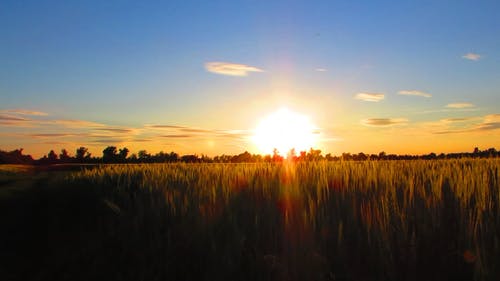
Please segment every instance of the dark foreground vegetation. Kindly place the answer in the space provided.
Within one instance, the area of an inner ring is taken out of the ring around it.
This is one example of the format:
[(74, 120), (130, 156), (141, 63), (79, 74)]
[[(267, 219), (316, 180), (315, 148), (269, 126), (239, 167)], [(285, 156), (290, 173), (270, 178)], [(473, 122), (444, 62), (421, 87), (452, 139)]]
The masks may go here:
[(500, 159), (461, 159), (457, 160), (301, 162), (245, 164), (167, 164), (111, 165), (87, 168), (79, 172), (20, 171), (5, 165), (0, 174), (0, 191), (10, 189), (9, 193), (0, 193), (0, 216), (2, 228), (0, 235), (0, 280), (353, 280), (500, 280), (500, 262)]
[(79, 147), (73, 156), (65, 148), (58, 154), (53, 150), (39, 159), (35, 159), (30, 155), (23, 154), (23, 149), (17, 149), (9, 152), (0, 150), (0, 164), (22, 164), (43, 165), (76, 163), (99, 164), (105, 163), (109, 164), (116, 163), (174, 163), (178, 162), (189, 163), (246, 163), (279, 162), (286, 160), (294, 162), (315, 161), (348, 161), (352, 160), (357, 161), (376, 160), (421, 160), (475, 158), (495, 158), (500, 157), (500, 152), (494, 148), (490, 148), (482, 151), (478, 148), (474, 148), (473, 152), (446, 153), (431, 153), (423, 155), (404, 155), (388, 154), (382, 151), (378, 154), (366, 154), (362, 152), (356, 154), (346, 153), (336, 156), (330, 154), (322, 155), (321, 150), (311, 148), (309, 151), (301, 151), (298, 153), (293, 149), (289, 151), (285, 157), (281, 155), (279, 151), (275, 149), (272, 155), (268, 155), (252, 154), (246, 151), (236, 155), (220, 155), (212, 157), (194, 154), (180, 155), (174, 152), (166, 153), (162, 151), (155, 154), (148, 153), (146, 150), (141, 150), (136, 154), (129, 154), (129, 149), (125, 147), (120, 149), (114, 146), (108, 146), (102, 152), (102, 157), (96, 157), (91, 154), (86, 147)]

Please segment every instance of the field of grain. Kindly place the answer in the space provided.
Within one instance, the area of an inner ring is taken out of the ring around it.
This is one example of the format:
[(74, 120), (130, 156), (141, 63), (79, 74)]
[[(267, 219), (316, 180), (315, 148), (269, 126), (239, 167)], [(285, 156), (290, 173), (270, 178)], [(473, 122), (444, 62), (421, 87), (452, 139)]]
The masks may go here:
[(148, 273), (154, 272), (163, 276), (175, 276), (174, 280), (214, 279), (329, 280), (425, 280), (494, 279), (500, 276), (499, 268), (500, 260), (499, 160), (450, 160), (445, 161), (316, 162), (271, 164), (219, 164), (115, 165), (82, 172), (73, 176), (71, 181), (96, 187), (105, 205), (117, 215), (115, 230), (124, 242), (123, 248), (139, 247), (138, 253), (152, 268)]
[(46, 261), (37, 271), (38, 280), (85, 280), (105, 278), (109, 280), (497, 280), (500, 276), (500, 188), (499, 175), (500, 161), (496, 159), (461, 159), (463, 160), (326, 162), (236, 164), (180, 164), (109, 165), (68, 174), (65, 178), (52, 183), (45, 196), (42, 228), (46, 236)]

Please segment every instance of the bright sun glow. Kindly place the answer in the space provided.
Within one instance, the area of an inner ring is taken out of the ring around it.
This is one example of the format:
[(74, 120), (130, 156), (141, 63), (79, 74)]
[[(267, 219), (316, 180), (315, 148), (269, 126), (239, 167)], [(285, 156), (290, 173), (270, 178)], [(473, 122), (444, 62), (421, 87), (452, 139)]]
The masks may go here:
[(316, 129), (307, 116), (296, 113), (284, 108), (283, 108), (278, 111), (261, 120), (256, 130), (253, 138), (254, 142), (261, 153), (268, 154), (272, 154), (274, 149), (276, 148), (281, 156), (286, 156), (291, 149), (295, 149), (296, 153), (308, 150), (314, 146), (316, 142), (317, 134), (315, 133)]

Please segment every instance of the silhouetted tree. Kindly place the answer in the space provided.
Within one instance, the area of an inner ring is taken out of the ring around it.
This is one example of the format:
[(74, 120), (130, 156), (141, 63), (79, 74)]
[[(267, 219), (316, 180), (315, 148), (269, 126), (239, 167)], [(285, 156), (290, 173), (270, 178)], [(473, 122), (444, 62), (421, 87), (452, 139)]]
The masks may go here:
[(236, 163), (243, 163), (247, 162), (247, 163), (252, 161), (252, 155), (247, 151), (245, 151), (245, 152), (238, 155), (232, 157), (231, 162)]
[(196, 155), (184, 155), (181, 157), (181, 161), (188, 163), (195, 163), (200, 162), (200, 160), (198, 156)]
[(357, 153), (359, 154), (357, 155), (355, 160), (362, 161), (366, 161), (368, 158), (368, 156), (362, 152), (359, 152), (361, 153)]
[[(71, 157), (66, 149), (62, 149), (59, 156), (52, 150), (46, 155), (36, 161), (29, 155), (23, 155), (23, 149), (18, 149), (8, 152), (0, 150), (0, 164), (44, 164), (67, 163), (74, 161), (78, 161), (79, 163), (92, 162), (96, 163), (101, 161), (107, 163), (127, 162), (130, 163), (151, 163), (174, 162), (180, 161), (185, 162), (200, 162), (209, 163), (213, 162), (222, 163), (235, 163), (282, 162), (284, 159), (275, 148), (272, 155), (253, 155), (246, 151), (240, 154), (234, 155), (220, 155), (212, 158), (206, 155), (185, 155), (181, 156), (174, 152), (166, 153), (161, 151), (153, 156), (145, 150), (140, 150), (137, 155), (133, 154), (128, 159), (127, 157), (130, 151), (125, 147), (119, 150), (114, 146), (109, 146), (104, 149), (102, 158), (92, 158), (86, 147), (81, 147), (76, 150), (75, 158)], [(333, 156), (329, 153), (323, 157), (320, 150), (310, 149), (309, 152), (301, 151), (299, 157), (295, 156), (295, 150), (291, 149), (288, 153), (288, 159), (295, 161), (317, 161), (321, 160), (334, 161), (342, 160), (344, 161), (355, 160), (359, 161), (370, 160), (404, 160), (427, 159), (454, 159), (466, 157), (489, 158), (499, 157), (499, 151), (493, 147), (482, 151), (476, 147), (473, 152), (451, 153), (446, 154), (441, 152), (439, 155), (432, 153), (425, 155), (406, 155), (387, 154), (383, 151), (378, 154), (373, 154), (369, 155), (362, 152), (357, 154), (343, 153), (339, 156)]]
[(295, 148), (294, 148), (290, 149), (290, 150), (287, 155), (287, 160), (292, 161), (296, 161), (297, 159), (296, 152)]
[(138, 159), (137, 154), (133, 153), (129, 156), (128, 161), (132, 163), (137, 163), (138, 161)]
[(17, 149), (9, 152), (0, 150), (0, 164), (32, 164), (34, 161), (31, 155), (23, 155), (23, 149), (21, 148), (22, 149)]
[(128, 154), (129, 153), (129, 149), (125, 147), (121, 149), (119, 149), (118, 160), (122, 162), (125, 162)]
[(118, 158), (117, 152), (117, 148), (114, 146), (107, 146), (103, 151), (103, 162), (107, 163), (111, 163), (116, 162), (116, 161)]
[(55, 150), (50, 150), (50, 151), (47, 156), (48, 161), (51, 163), (56, 163), (58, 158), (57, 154), (53, 151)]
[(486, 157), (495, 157), (497, 156), (497, 152), (495, 148), (490, 148), (486, 151), (488, 152), (488, 156)]
[(433, 152), (427, 155), (425, 155), (424, 154), (423, 159), (433, 160), (431, 159), (436, 159), (437, 157), (437, 155)]
[(76, 153), (75, 157), (78, 162), (83, 162), (86, 160), (90, 159), (91, 155), (88, 151), (88, 148), (82, 146), (77, 149), (76, 148)]
[(275, 162), (279, 162), (283, 161), (283, 157), (279, 155), (279, 152), (277, 148), (274, 148), (273, 150), (272, 161)]
[(312, 148), (310, 148), (310, 150), (308, 154), (307, 155), (307, 160), (310, 161), (317, 161), (322, 159), (321, 150), (316, 150)]
[(273, 161), (273, 157), (270, 155), (268, 154), (264, 156), (264, 162), (271, 162)]
[(179, 156), (178, 154), (174, 152), (170, 152), (168, 157), (168, 161), (171, 162), (177, 162), (179, 160)]
[(297, 158), (298, 161), (306, 161), (307, 159), (307, 152), (305, 151), (301, 151), (299, 156)]
[(141, 162), (148, 162), (150, 160), (151, 156), (146, 150), (140, 150), (138, 153), (138, 160)]
[(72, 159), (69, 155), (67, 150), (66, 149), (62, 149), (60, 154), (59, 157), (60, 161), (64, 163), (67, 163), (71, 161)]
[(381, 151), (378, 156), (380, 160), (384, 160), (386, 157), (386, 152), (385, 151)]
[(346, 161), (351, 160), (352, 160), (352, 157), (350, 153), (342, 153), (341, 159)]

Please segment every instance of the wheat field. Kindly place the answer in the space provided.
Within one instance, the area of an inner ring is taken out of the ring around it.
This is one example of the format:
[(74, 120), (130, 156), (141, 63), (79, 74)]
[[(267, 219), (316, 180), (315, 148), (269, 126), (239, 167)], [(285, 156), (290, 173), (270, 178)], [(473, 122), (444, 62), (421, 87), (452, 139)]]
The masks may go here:
[(127, 269), (130, 280), (412, 280), (497, 280), (500, 275), (500, 204), (499, 159), (462, 159), (457, 160), (300, 162), (244, 164), (180, 164), (109, 165), (72, 174), (65, 180), (66, 184), (90, 187), (109, 214), (100, 220), (106, 220), (106, 231), (115, 237), (121, 262), (132, 265)]

